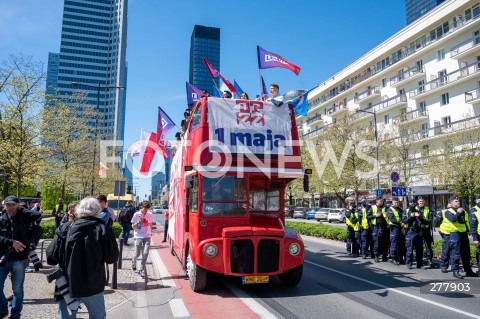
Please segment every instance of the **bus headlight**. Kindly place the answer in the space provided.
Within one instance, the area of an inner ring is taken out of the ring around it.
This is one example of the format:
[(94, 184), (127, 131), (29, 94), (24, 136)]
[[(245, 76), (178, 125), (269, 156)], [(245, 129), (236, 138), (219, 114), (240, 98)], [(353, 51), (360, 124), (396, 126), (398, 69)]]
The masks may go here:
[(299, 244), (295, 243), (291, 243), (289, 247), (289, 253), (294, 256), (298, 255), (299, 254), (301, 249), (300, 248)]
[(206, 256), (211, 258), (216, 256), (218, 251), (217, 246), (214, 244), (207, 244), (204, 249), (204, 252)]

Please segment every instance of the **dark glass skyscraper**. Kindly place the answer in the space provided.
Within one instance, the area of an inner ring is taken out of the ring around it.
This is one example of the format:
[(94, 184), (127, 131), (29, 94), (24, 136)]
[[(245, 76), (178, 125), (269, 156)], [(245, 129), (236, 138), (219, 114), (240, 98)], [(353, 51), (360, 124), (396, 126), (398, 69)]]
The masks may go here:
[[(47, 92), (53, 92), (54, 89), (58, 89), (60, 95), (66, 97), (79, 90), (88, 93), (87, 102), (93, 108), (97, 108), (97, 87), (100, 86), (99, 109), (98, 133), (101, 138), (108, 139), (123, 140), (124, 136), (126, 91), (116, 89), (108, 89), (104, 87), (126, 86), (127, 68), (126, 60), (127, 14), (128, 0), (64, 0), (64, 6), (60, 50), (60, 54), (50, 53), (47, 74)], [(90, 85), (88, 86), (72, 86), (72, 82)], [(96, 121), (92, 119), (91, 124), (97, 126)]]
[(445, 1), (446, 0), (406, 0), (406, 10), (407, 24), (409, 24), (416, 20), (423, 15), (432, 9)]
[(214, 95), (214, 85), (202, 59), (204, 56), (220, 73), (220, 29), (218, 28), (195, 25), (191, 36), (190, 59), (189, 82), (199, 89), (201, 90), (205, 90), (210, 94)]

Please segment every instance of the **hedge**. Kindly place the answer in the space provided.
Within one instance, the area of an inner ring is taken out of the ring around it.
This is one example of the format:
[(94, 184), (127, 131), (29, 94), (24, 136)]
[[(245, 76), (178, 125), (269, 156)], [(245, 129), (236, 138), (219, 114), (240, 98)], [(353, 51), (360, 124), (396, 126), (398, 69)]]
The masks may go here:
[[(304, 235), (330, 239), (346, 242), (346, 229), (323, 224), (322, 223), (314, 224), (316, 223), (295, 222), (287, 221), (285, 225), (294, 229), (299, 233)], [(440, 259), (442, 248), (442, 240), (436, 240), (433, 244), (432, 250), (433, 248), (434, 258)], [(475, 263), (476, 261), (476, 248), (474, 244), (470, 243), (470, 253), (472, 262)]]
[[(44, 220), (40, 223), (43, 228), (43, 233), (42, 238), (45, 239), (53, 239), (55, 234), (55, 221), (54, 219), (50, 219), (48, 220)], [(113, 229), (115, 237), (117, 239), (122, 231), (122, 228), (120, 224), (114, 221), (113, 225)]]

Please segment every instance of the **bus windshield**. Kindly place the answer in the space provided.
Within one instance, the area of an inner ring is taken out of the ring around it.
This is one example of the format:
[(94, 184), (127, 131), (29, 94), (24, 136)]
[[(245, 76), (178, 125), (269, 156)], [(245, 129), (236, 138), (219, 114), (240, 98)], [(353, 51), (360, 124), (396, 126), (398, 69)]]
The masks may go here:
[(280, 194), (279, 190), (252, 189), (250, 189), (250, 211), (278, 211), (280, 208)]
[(237, 178), (233, 176), (223, 176), (218, 178), (203, 178), (202, 186), (203, 214), (207, 216), (241, 216), (246, 214), (246, 182), (244, 178)]

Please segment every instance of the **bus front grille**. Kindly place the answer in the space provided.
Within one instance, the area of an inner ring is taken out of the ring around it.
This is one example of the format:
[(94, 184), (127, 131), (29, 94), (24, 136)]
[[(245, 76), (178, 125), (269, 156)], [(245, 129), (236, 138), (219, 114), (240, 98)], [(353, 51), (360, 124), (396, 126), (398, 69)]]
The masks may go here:
[(251, 240), (231, 240), (231, 273), (254, 273), (254, 246)]
[(261, 239), (258, 245), (257, 254), (257, 273), (265, 273), (274, 272), (278, 271), (279, 264), (279, 260), (280, 246), (278, 240), (265, 239)]

